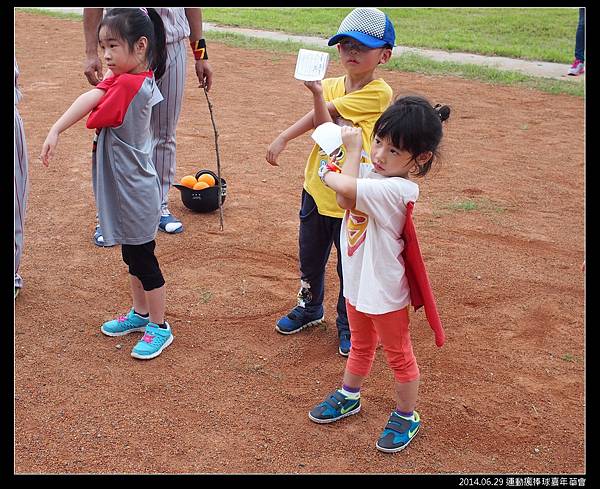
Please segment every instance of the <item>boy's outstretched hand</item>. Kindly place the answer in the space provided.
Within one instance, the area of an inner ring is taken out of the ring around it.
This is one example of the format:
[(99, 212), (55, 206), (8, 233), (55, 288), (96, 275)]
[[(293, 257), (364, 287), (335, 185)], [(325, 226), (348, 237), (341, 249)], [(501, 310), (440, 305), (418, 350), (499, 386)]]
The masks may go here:
[(304, 85), (315, 95), (318, 95), (323, 93), (323, 91), (322, 84), (320, 80), (315, 80), (317, 81), (304, 81)]
[(267, 162), (273, 166), (278, 166), (277, 159), (279, 155), (285, 148), (287, 143), (284, 139), (279, 136), (269, 145), (265, 158)]
[(40, 157), (44, 166), (48, 167), (50, 160), (54, 155), (55, 149), (58, 143), (58, 132), (50, 131), (44, 142)]
[(343, 125), (341, 129), (341, 133), (343, 144), (345, 145), (348, 152), (357, 151), (360, 153), (362, 149), (362, 131), (360, 127), (355, 127)]

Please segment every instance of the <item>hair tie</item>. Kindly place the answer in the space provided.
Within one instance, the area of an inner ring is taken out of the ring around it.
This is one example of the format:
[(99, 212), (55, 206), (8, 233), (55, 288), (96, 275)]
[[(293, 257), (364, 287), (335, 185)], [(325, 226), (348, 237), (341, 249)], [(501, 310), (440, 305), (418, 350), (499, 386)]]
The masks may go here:
[(441, 121), (442, 122), (446, 121), (449, 117), (450, 113), (450, 109), (447, 105), (442, 105), (438, 103), (433, 107), (439, 117)]
[(145, 15), (149, 17), (149, 15), (147, 9), (147, 8), (140, 7), (140, 9)]

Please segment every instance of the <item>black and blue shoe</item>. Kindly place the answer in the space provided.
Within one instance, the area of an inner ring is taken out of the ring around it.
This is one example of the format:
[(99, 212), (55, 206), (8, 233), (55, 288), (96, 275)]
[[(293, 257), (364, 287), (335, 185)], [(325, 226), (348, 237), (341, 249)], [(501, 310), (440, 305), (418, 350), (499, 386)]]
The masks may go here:
[(182, 222), (170, 213), (166, 213), (161, 215), (159, 223), (159, 230), (171, 234), (175, 234), (183, 232), (184, 228)]
[(376, 444), (376, 448), (387, 453), (393, 453), (403, 450), (414, 438), (420, 429), (421, 421), (418, 412), (414, 411), (414, 420), (400, 416), (397, 412), (392, 412), (386, 426), (380, 436)]
[(111, 247), (115, 245), (106, 245), (105, 243), (103, 234), (101, 229), (99, 225), (96, 225), (95, 232), (94, 231), (93, 241), (96, 246), (101, 247)]
[(340, 390), (337, 390), (331, 394), (322, 402), (313, 408), (308, 414), (310, 419), (315, 422), (321, 424), (334, 422), (345, 417), (356, 414), (360, 411), (360, 398), (354, 399), (346, 397)]
[(321, 323), (324, 319), (324, 310), (322, 306), (319, 306), (316, 310), (310, 311), (301, 306), (296, 306), (290, 313), (276, 321), (276, 330), (283, 334), (291, 334), (296, 333), (307, 327)]
[(348, 357), (350, 352), (351, 347), (351, 343), (350, 334), (346, 333), (344, 333), (340, 335), (339, 340), (339, 346), (338, 350), (339, 354), (345, 357)]

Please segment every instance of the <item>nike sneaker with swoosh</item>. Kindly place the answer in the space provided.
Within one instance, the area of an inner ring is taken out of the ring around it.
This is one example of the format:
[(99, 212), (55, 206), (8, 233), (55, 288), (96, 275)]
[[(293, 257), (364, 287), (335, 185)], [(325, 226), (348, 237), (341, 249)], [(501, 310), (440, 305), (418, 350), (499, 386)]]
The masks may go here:
[(376, 444), (376, 448), (387, 453), (393, 453), (403, 450), (412, 440), (418, 432), (421, 425), (421, 420), (417, 411), (414, 411), (414, 419), (406, 418), (394, 412), (392, 412), (386, 426), (380, 436)]
[(309, 418), (313, 421), (320, 424), (330, 423), (351, 415), (358, 413), (360, 410), (360, 398), (354, 399), (345, 396), (340, 390), (337, 390), (331, 394), (322, 402), (313, 408), (309, 413)]

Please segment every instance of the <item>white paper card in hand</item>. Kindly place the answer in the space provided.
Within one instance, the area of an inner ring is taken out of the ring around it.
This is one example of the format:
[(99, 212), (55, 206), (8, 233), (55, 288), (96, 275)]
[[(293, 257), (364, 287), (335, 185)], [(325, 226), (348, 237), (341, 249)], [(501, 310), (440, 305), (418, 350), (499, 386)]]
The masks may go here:
[(296, 68), (294, 77), (299, 80), (310, 81), (322, 80), (324, 77), (328, 66), (329, 54), (324, 52), (302, 49), (300, 49), (298, 53)]
[(311, 136), (314, 141), (329, 155), (330, 155), (342, 145), (341, 127), (331, 122), (326, 122), (326, 123), (319, 125), (314, 131)]

